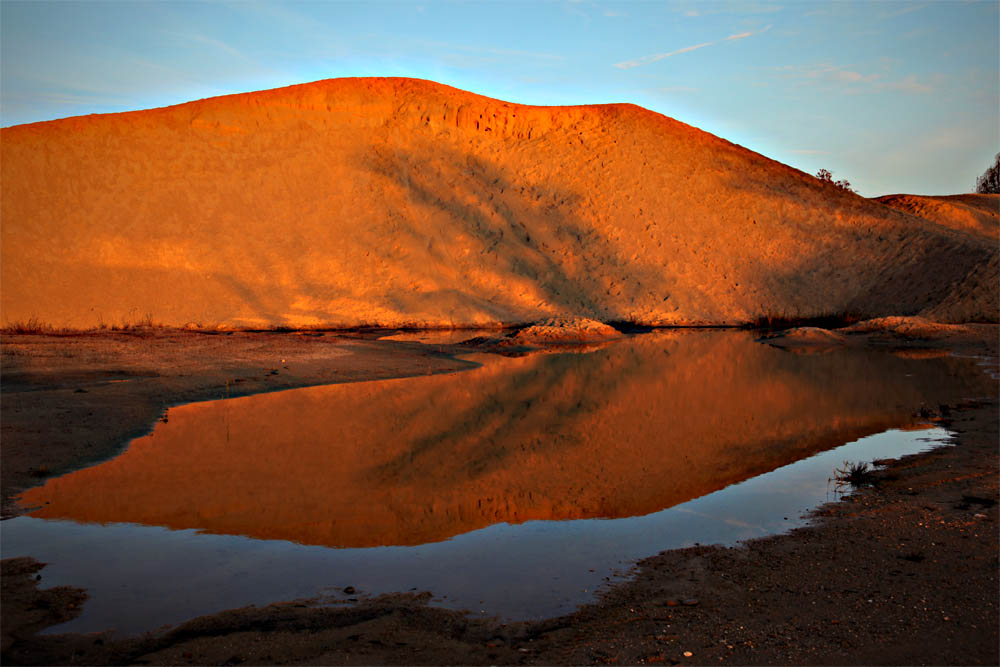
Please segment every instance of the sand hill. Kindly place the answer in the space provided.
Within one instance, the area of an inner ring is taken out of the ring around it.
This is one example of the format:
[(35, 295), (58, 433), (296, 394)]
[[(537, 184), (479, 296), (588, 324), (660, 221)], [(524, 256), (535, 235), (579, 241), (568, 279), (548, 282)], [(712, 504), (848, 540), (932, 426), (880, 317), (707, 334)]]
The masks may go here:
[(267, 91), (214, 98), (148, 111), (71, 118), (2, 130), (2, 317), (5, 323), (36, 317), (57, 326), (81, 327), (138, 320), (242, 327), (379, 324), (474, 325), (532, 321), (555, 316), (665, 324), (739, 323), (770, 315), (803, 317), (846, 312), (867, 316), (920, 314), (945, 321), (997, 320), (997, 242), (859, 197), (700, 130), (631, 104), (535, 108), (494, 100), (427, 81), (406, 79), (337, 79)]

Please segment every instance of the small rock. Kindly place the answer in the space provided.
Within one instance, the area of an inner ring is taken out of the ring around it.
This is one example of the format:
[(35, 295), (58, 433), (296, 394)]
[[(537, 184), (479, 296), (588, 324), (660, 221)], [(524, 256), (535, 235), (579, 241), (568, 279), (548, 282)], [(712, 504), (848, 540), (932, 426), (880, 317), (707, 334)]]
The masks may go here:
[(681, 604), (679, 600), (673, 599), (668, 599), (665, 604), (669, 607), (675, 607), (680, 605)]
[(695, 598), (688, 598), (684, 600), (683, 600), (682, 604), (685, 606), (696, 606), (699, 604), (699, 600)]
[(343, 589), (343, 593), (350, 595), (350, 594), (354, 594), (357, 590), (352, 586), (348, 586)]
[(690, 651), (684, 651), (683, 654), (686, 657), (692, 657), (693, 655), (694, 654)]

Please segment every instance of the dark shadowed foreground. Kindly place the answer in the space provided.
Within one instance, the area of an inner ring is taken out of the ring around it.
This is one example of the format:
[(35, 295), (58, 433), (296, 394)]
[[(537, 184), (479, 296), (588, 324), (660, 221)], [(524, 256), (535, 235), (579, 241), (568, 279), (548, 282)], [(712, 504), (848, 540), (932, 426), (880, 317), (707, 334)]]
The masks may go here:
[[(296, 663), (339, 664), (514, 663), (959, 663), (994, 664), (997, 660), (997, 410), (995, 386), (975, 360), (895, 342), (883, 350), (812, 347), (797, 354), (755, 343), (745, 334), (671, 334), (640, 337), (573, 355), (533, 355), (500, 361), (458, 375), (325, 388), (321, 424), (308, 425), (293, 405), (278, 408), (293, 392), (230, 401), (235, 412), (248, 405), (242, 428), (258, 434), (281, 409), (291, 416), (275, 430), (300, 443), (311, 428), (326, 432), (349, 419), (372, 425), (336, 469), (342, 478), (301, 507), (281, 508), (263, 480), (254, 483), (254, 451), (239, 460), (224, 456), (226, 439), (187, 451), (183, 432), (156, 451), (137, 443), (109, 463), (62, 477), (27, 494), (54, 516), (100, 521), (133, 521), (275, 537), (283, 529), (314, 543), (406, 543), (468, 531), (488, 521), (626, 515), (660, 508), (781, 464), (772, 457), (823, 446), (824, 442), (933, 419), (955, 431), (958, 445), (898, 461), (876, 475), (875, 486), (820, 510), (810, 527), (734, 548), (700, 547), (667, 552), (641, 562), (635, 577), (574, 614), (544, 621), (504, 624), (427, 606), (429, 595), (418, 593), (363, 599), (352, 607), (315, 607), (309, 600), (236, 610), (190, 621), (168, 632), (127, 639), (98, 635), (37, 636), (34, 631), (77, 614), (86, 592), (69, 589), (38, 590), (46, 571), (24, 559), (4, 562), (4, 663)], [(85, 442), (111, 454), (122, 434), (140, 430), (145, 406), (216, 391), (219, 378), (260, 391), (273, 376), (294, 387), (362, 362), (385, 371), (452, 370), (463, 364), (441, 354), (456, 348), (338, 339), (306, 343), (300, 336), (230, 337), (241, 361), (185, 366), (221, 356), (225, 343), (208, 350), (198, 337), (137, 341), (127, 356), (146, 361), (126, 368), (112, 346), (98, 338), (80, 343), (74, 369), (57, 353), (40, 362), (37, 354), (75, 348), (40, 339), (5, 343), (4, 448), (11, 442), (23, 469), (40, 470), (21, 426), (73, 409), (105, 391), (123, 411), (100, 421), (83, 420), (62, 450), (64, 466), (81, 466)], [(324, 503), (334, 516), (356, 504), (364, 482), (372, 495), (364, 510), (371, 532), (296, 520), (310, 503)], [(130, 462), (144, 451), (160, 458), (133, 493)], [(256, 526), (192, 523), (234, 516), (227, 502), (260, 516)], [(449, 406), (455, 423), (419, 420), (428, 397)], [(294, 448), (282, 457), (295, 475), (308, 476), (316, 463), (304, 449), (300, 468)], [(660, 402), (644, 416), (630, 414), (637, 402), (611, 399), (641, 394)], [(407, 420), (378, 419), (373, 406), (388, 400)], [(513, 501), (476, 512), (475, 498), (505, 496)], [(526, 449), (481, 444), (511, 433)], [(601, 453), (601, 431), (619, 435), (614, 451)], [(655, 363), (638, 352), (653, 344), (667, 352)], [(189, 352), (172, 368), (162, 361), (179, 347)], [(422, 512), (420, 501), (434, 495), (441, 512)], [(192, 503), (210, 509), (199, 519), (181, 511)], [(112, 382), (108, 370), (129, 371), (130, 382)], [(276, 369), (259, 362), (274, 352), (285, 364)], [(185, 422), (158, 424), (153, 440)], [(198, 474), (224, 480), (217, 494)], [(201, 456), (186, 480), (183, 460)], [(364, 461), (362, 442), (372, 443), (372, 461)], [(845, 376), (857, 383), (832, 391)], [(669, 448), (671, 439), (698, 446)], [(6, 374), (22, 373), (10, 389)], [(87, 488), (114, 491), (87, 497)], [(217, 432), (203, 426), (186, 435)], [(411, 395), (400, 387), (422, 385)]]

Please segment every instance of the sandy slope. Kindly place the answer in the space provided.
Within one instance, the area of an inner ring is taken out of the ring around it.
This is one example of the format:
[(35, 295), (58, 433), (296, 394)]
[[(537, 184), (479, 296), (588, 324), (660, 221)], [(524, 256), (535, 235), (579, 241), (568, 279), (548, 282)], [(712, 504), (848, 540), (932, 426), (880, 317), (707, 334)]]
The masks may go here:
[(149, 111), (72, 118), (2, 130), (2, 319), (9, 323), (34, 316), (56, 325), (82, 327), (150, 317), (163, 323), (232, 326), (398, 324), (442, 325), (532, 321), (552, 315), (665, 324), (739, 323), (764, 315), (805, 316), (849, 311), (864, 316), (923, 313), (946, 320), (997, 319), (997, 243), (869, 201), (689, 126), (632, 105), (531, 107), (501, 102), (426, 81), (406, 79), (337, 79), (280, 89), (210, 99)]

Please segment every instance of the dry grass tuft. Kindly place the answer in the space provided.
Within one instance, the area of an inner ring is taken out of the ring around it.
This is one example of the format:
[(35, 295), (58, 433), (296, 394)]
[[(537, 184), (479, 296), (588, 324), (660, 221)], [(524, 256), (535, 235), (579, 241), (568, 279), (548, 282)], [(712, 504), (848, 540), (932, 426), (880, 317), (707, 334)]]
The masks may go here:
[(874, 469), (868, 462), (859, 462), (853, 463), (845, 461), (842, 467), (835, 469), (833, 478), (835, 481), (838, 489), (847, 486), (854, 488), (869, 487), (875, 485), (876, 481), (874, 474)]
[(25, 321), (21, 321), (13, 322), (1, 328), (0, 333), (9, 334), (36, 334), (53, 333), (56, 329), (51, 325), (43, 322), (34, 316)]

